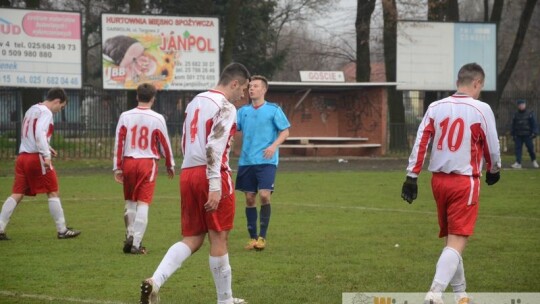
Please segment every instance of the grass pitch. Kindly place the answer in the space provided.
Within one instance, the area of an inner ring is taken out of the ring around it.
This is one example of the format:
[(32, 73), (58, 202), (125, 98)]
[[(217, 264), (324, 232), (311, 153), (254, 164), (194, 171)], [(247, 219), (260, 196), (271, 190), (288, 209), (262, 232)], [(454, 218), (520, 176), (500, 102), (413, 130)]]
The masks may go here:
[[(242, 250), (247, 238), (245, 223), (243, 194), (237, 192), (236, 225), (230, 236), (230, 259), (233, 272), (233, 289), (235, 296), (245, 298), (251, 304), (280, 303), (341, 303), (341, 292), (424, 292), (429, 288), (443, 243), (437, 238), (438, 226), (427, 171), (419, 179), (419, 198), (410, 206), (399, 198), (405, 171), (361, 172), (348, 171), (322, 172), (288, 172), (285, 165), (278, 171), (267, 248), (261, 252)], [(78, 239), (58, 240), (44, 195), (25, 199), (14, 212), (7, 230), (12, 241), (0, 242), (0, 303), (134, 303), (138, 301), (140, 281), (151, 275), (170, 246), (179, 239), (179, 200), (178, 177), (171, 181), (161, 171), (153, 204), (150, 209), (148, 228), (143, 241), (150, 253), (145, 256), (124, 255), (121, 250), (124, 235), (122, 190), (120, 185), (114, 182), (110, 170), (84, 170), (94, 165), (82, 162), (63, 166), (60, 160), (58, 166), (62, 202), (68, 224), (83, 231)], [(505, 170), (499, 183), (491, 187), (482, 183), (480, 213), (475, 232), (464, 255), (468, 292), (540, 292), (540, 170)], [(208, 266), (208, 244), (186, 261), (161, 289), (162, 303), (215, 303), (215, 290)], [(9, 195), (12, 182), (12, 162), (1, 162), (0, 203)]]

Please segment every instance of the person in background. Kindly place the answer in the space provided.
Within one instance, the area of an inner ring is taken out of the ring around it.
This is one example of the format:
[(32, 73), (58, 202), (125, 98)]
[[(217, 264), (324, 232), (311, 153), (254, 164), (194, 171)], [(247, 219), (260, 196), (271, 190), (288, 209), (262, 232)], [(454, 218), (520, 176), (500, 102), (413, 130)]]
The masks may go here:
[(113, 164), (114, 177), (117, 182), (123, 184), (123, 188), (125, 203), (124, 218), (126, 230), (123, 252), (134, 254), (146, 254), (146, 248), (141, 245), (148, 221), (148, 211), (153, 198), (158, 170), (157, 162), (162, 154), (165, 158), (165, 163), (169, 179), (174, 178), (174, 169), (175, 163), (164, 117), (151, 109), (155, 102), (156, 89), (153, 85), (145, 83), (137, 86), (137, 96), (138, 106), (121, 114), (116, 129)]
[(42, 193), (46, 193), (48, 197), (49, 211), (56, 225), (58, 239), (76, 238), (81, 232), (67, 227), (59, 195), (59, 188), (57, 176), (52, 164), (52, 158), (58, 154), (49, 144), (53, 134), (54, 126), (53, 115), (59, 112), (67, 106), (67, 96), (63, 88), (51, 88), (48, 92), (45, 100), (29, 108), (23, 119), (21, 134), (21, 143), (15, 167), (15, 178), (11, 194), (4, 203), (0, 215), (0, 240), (9, 240), (5, 232), (6, 227), (15, 208), (22, 200), (25, 195), (32, 196)]
[(511, 165), (512, 168), (518, 169), (522, 168), (522, 152), (523, 144), (525, 144), (534, 168), (539, 168), (539, 165), (536, 159), (536, 155), (534, 149), (533, 140), (536, 136), (538, 132), (538, 128), (534, 114), (532, 111), (527, 110), (526, 105), (526, 101), (523, 99), (518, 99), (516, 102), (518, 108), (512, 119), (512, 128), (511, 132), (515, 145), (515, 156), (516, 160), (514, 164)]
[[(264, 76), (253, 75), (249, 85), (249, 94), (251, 102), (238, 110), (237, 123), (237, 129), (242, 132), (242, 146), (236, 183), (236, 190), (244, 192), (246, 200), (246, 207), (245, 211), (247, 222), (247, 228), (250, 238), (244, 249), (250, 250), (264, 250), (266, 246), (266, 239), (271, 213), (270, 199), (273, 192), (276, 173), (279, 160), (279, 145), (283, 143), (289, 135), (290, 124), (285, 114), (277, 104), (269, 102), (265, 99), (265, 95), (268, 90), (268, 81)], [(257, 204), (256, 199), (258, 193), (261, 205), (259, 214), (260, 224), (259, 234), (257, 231)]]

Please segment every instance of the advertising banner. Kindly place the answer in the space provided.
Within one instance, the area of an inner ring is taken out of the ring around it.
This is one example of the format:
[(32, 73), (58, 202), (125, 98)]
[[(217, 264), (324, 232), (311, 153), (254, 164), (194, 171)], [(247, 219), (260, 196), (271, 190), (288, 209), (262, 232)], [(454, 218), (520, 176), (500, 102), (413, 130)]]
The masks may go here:
[(458, 23), (414, 21), (399, 21), (397, 29), (397, 54), (396, 73), (398, 90), (420, 90), (451, 91), (455, 89), (458, 71), (465, 64), (475, 62), (483, 67), (485, 74), (484, 91), (496, 91), (497, 70), (496, 61), (497, 55), (496, 51), (497, 29), (495, 24), (487, 23)]
[(82, 84), (81, 61), (81, 20), (80, 13), (52, 11), (9, 9), (1, 8), (0, 13), (0, 86), (17, 87), (48, 87), (59, 86), (65, 88), (81, 88)]
[(185, 17), (145, 15), (102, 14), (103, 88), (108, 89), (135, 89), (140, 83), (152, 83), (160, 90), (180, 90), (193, 91), (206, 90), (216, 85), (219, 78), (219, 19), (209, 17)]

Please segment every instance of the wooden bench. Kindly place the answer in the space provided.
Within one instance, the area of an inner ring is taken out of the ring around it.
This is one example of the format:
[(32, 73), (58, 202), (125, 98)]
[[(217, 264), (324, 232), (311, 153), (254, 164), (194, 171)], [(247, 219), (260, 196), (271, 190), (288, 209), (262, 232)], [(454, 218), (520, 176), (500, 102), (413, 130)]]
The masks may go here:
[(314, 150), (316, 156), (318, 149), (346, 149), (353, 148), (351, 149), (368, 148), (377, 148), (381, 147), (381, 144), (371, 143), (361, 143), (368, 141), (368, 138), (360, 137), (288, 137), (284, 143), (280, 145), (280, 148), (284, 148)]

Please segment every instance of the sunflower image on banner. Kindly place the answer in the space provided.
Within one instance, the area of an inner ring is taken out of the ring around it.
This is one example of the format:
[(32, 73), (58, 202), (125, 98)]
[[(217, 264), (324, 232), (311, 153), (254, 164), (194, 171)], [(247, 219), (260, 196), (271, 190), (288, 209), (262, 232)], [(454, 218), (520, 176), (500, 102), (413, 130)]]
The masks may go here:
[(104, 75), (109, 83), (115, 83), (126, 89), (135, 89), (139, 84), (151, 82), (159, 90), (168, 90), (174, 78), (175, 68), (176, 63), (179, 59), (179, 52), (175, 51), (164, 51), (160, 49), (161, 40), (159, 36), (147, 34), (141, 34), (139, 35), (119, 35), (108, 38), (103, 45), (103, 61)]

